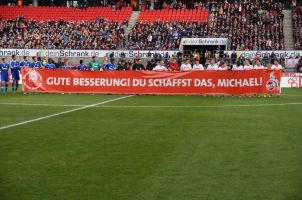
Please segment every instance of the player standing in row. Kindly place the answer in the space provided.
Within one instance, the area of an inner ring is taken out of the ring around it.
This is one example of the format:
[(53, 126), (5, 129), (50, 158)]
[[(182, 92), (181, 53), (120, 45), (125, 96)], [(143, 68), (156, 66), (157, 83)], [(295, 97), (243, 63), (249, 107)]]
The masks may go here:
[(31, 67), (31, 63), (32, 62), (28, 61), (28, 57), (26, 56), (24, 56), (23, 59), (24, 60), (20, 62), (20, 67)]
[(15, 93), (17, 92), (19, 86), (19, 82), (20, 78), (19, 71), (21, 74), (21, 70), (19, 61), (17, 61), (17, 59), (15, 55), (14, 56), (13, 54), (12, 59), (9, 64), (10, 64), (12, 79), (12, 92)]
[(1, 91), (3, 94), (7, 92), (8, 88), (8, 72), (10, 67), (8, 62), (7, 64), (7, 62), (6, 58), (2, 58), (2, 63), (0, 65), (1, 80), (0, 81), (1, 87)]
[(31, 67), (34, 68), (39, 69), (37, 68), (42, 68), (42, 63), (39, 61), (38, 61), (36, 56), (35, 56), (33, 57), (32, 58), (33, 62), (31, 63)]

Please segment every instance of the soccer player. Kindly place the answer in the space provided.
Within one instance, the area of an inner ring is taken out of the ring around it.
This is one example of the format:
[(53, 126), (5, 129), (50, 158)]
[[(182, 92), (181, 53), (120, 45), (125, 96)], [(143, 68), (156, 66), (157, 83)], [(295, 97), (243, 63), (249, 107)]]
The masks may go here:
[(31, 67), (34, 68), (38, 69), (43, 67), (42, 66), (42, 65), (40, 61), (38, 61), (36, 56), (33, 56), (32, 58), (33, 62), (31, 63)]
[(236, 71), (241, 70), (243, 70), (243, 66), (242, 66), (240, 61), (237, 61), (237, 64), (236, 64), (232, 66), (232, 70)]
[(245, 60), (244, 63), (244, 70), (253, 70), (254, 69), (253, 65), (251, 65), (249, 60)]
[(275, 58), (274, 63), (271, 68), (271, 69), (276, 70), (282, 70), (283, 68), (280, 64), (278, 60), (276, 59)]
[(228, 66), (226, 62), (222, 61), (220, 66), (218, 68), (219, 71), (224, 71), (228, 70)]
[(51, 57), (50, 59), (49, 57), (48, 62), (45, 66), (45, 69), (48, 69), (52, 70), (56, 69), (56, 67)]
[(66, 58), (64, 59), (64, 63), (65, 64), (61, 65), (60, 69), (65, 70), (71, 70), (72, 68), (73, 67), (69, 65), (69, 61), (68, 58)]
[(202, 64), (199, 64), (201, 63), (197, 60), (196, 60), (194, 65), (193, 66), (193, 70), (200, 71), (201, 71), (205, 70)]
[(6, 58), (2, 58), (2, 63), (0, 64), (1, 78), (1, 91), (3, 94), (7, 92), (8, 88), (8, 72), (10, 68), (10, 66), (8, 62), (7, 64)]
[(83, 71), (88, 70), (88, 66), (86, 64), (85, 66), (84, 60), (80, 60), (80, 65), (76, 67), (78, 68), (76, 69)]
[(28, 56), (24, 56), (23, 58), (24, 60), (20, 62), (20, 67), (31, 67), (31, 63), (32, 62), (28, 61)]
[(174, 57), (168, 64), (168, 70), (173, 72), (176, 71), (180, 71), (179, 67), (177, 63), (177, 61)]
[(110, 70), (116, 70), (117, 66), (115, 64), (115, 60), (116, 59), (112, 58), (110, 59), (110, 63), (106, 64), (103, 68), (103, 70), (107, 71)]
[(9, 64), (11, 69), (12, 81), (12, 92), (15, 93), (17, 92), (19, 86), (19, 82), (20, 78), (19, 72), (21, 72), (20, 64), (19, 61), (17, 61), (16, 55), (12, 55), (12, 59)]
[(218, 66), (215, 62), (215, 59), (211, 59), (210, 62), (211, 63), (207, 66), (207, 70), (212, 70), (210, 71), (218, 70)]
[(162, 61), (159, 61), (158, 65), (154, 68), (153, 67), (153, 71), (167, 71), (167, 69), (164, 64), (164, 61), (160, 60)]
[(255, 69), (265, 69), (265, 68), (262, 64), (260, 60), (257, 60), (255, 65), (254, 68)]
[(138, 58), (135, 62), (133, 66), (132, 65), (132, 70), (140, 71), (141, 70), (145, 70), (145, 68), (143, 64), (142, 63), (140, 58)]
[(190, 60), (189, 59), (185, 59), (185, 62), (181, 65), (180, 70), (183, 71), (191, 71), (192, 69), (192, 65), (190, 64)]
[(100, 63), (96, 58), (96, 56), (92, 56), (92, 60), (93, 61), (89, 62), (88, 67), (89, 65), (89, 70), (93, 71), (97, 71), (100, 70), (101, 66)]

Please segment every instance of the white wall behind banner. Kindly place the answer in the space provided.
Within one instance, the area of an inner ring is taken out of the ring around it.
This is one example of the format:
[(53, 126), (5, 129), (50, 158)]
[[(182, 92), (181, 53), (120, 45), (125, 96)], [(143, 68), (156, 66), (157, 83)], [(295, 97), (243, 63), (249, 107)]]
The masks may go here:
[(94, 56), (101, 57), (107, 57), (110, 53), (114, 52), (115, 57), (121, 57), (121, 53), (124, 52), (127, 59), (128, 58), (134, 58), (138, 56), (142, 58), (147, 58), (149, 53), (151, 53), (151, 57), (153, 57), (155, 53), (160, 54), (162, 57), (168, 52), (171, 57), (173, 54), (178, 52), (179, 51), (151, 51), (129, 50), (125, 51), (115, 50), (109, 51), (111, 50), (68, 50), (46, 49), (0, 49), (0, 57), (9, 57), (13, 55), (20, 56), (18, 57), (28, 56), (30, 57), (34, 56), (41, 57), (75, 57), (86, 58)]

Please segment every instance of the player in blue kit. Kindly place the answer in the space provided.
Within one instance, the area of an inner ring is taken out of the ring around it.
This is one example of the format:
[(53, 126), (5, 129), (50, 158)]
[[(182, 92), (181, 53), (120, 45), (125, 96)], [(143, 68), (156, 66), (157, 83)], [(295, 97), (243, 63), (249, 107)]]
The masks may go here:
[(60, 67), (60, 69), (65, 70), (71, 70), (72, 68), (72, 67), (68, 65), (64, 65)]
[(23, 60), (24, 58), (24, 60), (20, 62), (20, 67), (31, 67), (31, 63), (32, 62), (28, 61), (28, 57), (26, 56), (24, 56)]
[(61, 65), (60, 69), (65, 70), (71, 70), (72, 68), (73, 67), (69, 65), (69, 61), (68, 58), (66, 58), (64, 59), (64, 63), (65, 64)]
[(115, 60), (112, 58), (111, 60), (110, 58), (110, 63), (106, 64), (103, 68), (103, 70), (116, 70), (116, 68), (117, 68), (115, 64)]
[(12, 92), (15, 93), (17, 92), (19, 86), (19, 82), (20, 78), (19, 72), (21, 72), (20, 64), (18, 60), (17, 62), (16, 55), (12, 55), (12, 59), (9, 64), (10, 64), (12, 79)]
[(34, 68), (38, 69), (43, 67), (42, 66), (42, 65), (40, 61), (37, 61), (37, 57), (35, 55), (33, 58), (32, 56), (33, 62), (31, 63), (31, 67)]
[(56, 67), (52, 59), (50, 58), (49, 57), (48, 62), (45, 66), (45, 69), (49, 69), (52, 70), (56, 69)]
[(10, 66), (8, 62), (7, 64), (6, 58), (2, 58), (2, 63), (0, 64), (1, 78), (1, 91), (2, 93), (6, 93), (8, 89), (8, 72), (10, 68)]
[(83, 71), (88, 70), (88, 66), (86, 65), (85, 64), (83, 60), (80, 60), (80, 65), (76, 68), (79, 70)]

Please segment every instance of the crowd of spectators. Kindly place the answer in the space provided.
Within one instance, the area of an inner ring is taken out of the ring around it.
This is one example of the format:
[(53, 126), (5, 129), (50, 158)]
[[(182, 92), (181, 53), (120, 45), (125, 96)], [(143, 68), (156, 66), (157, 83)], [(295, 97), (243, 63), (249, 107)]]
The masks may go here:
[[(168, 22), (157, 21), (152, 23), (137, 22), (126, 39), (125, 32), (128, 24), (127, 20), (123, 23), (111, 22), (105, 19), (99, 19), (89, 22), (71, 22), (62, 20), (58, 21), (26, 21), (22, 16), (14, 20), (0, 20), (0, 48), (17, 48), (72, 49), (115, 49), (124, 48), (132, 50), (173, 50), (178, 49), (182, 37), (221, 37), (229, 39), (228, 50), (284, 50), (284, 44), (282, 4), (275, 1), (277, 0), (212, 0), (204, 1), (200, 0), (195, 2), (194, 7), (198, 8), (202, 7), (209, 10), (209, 18), (207, 23), (199, 22), (174, 21)], [(299, 14), (293, 14), (297, 49), (301, 47), (301, 10), (297, 10)], [(174, 9), (181, 9), (185, 8), (185, 1), (176, 1), (168, 5)], [(121, 0), (114, 3), (119, 6), (123, 5), (130, 1), (125, 1)], [(137, 2), (132, 0), (130, 3)]]
[(70, 22), (62, 20), (58, 21), (38, 21), (26, 20), (22, 17), (19, 17), (14, 20), (0, 20), (0, 48), (30, 48), (41, 49), (39, 48), (48, 49), (116, 49), (125, 46), (126, 41), (125, 34), (125, 30), (128, 25), (127, 20), (122, 23), (114, 22), (110, 22), (106, 19), (97, 19), (94, 21), (79, 22), (79, 21)]
[(226, 1), (210, 1), (208, 6), (210, 10), (208, 25), (210, 31), (207, 36), (214, 37), (225, 37), (229, 39), (229, 50), (280, 50), (284, 49), (283, 19), (284, 15), (282, 14), (283, 6), (281, 3), (277, 3), (273, 0), (238, 0), (233, 4)]
[(205, 4), (208, 1), (206, 0), (202, 0), (190, 1), (190, 2), (183, 0), (162, 0), (164, 1), (156, 0), (146, 0), (145, 3), (146, 3), (146, 7), (145, 8), (149, 10), (169, 9), (191, 9), (202, 8)]
[(276, 3), (272, 0), (261, 1), (259, 0), (240, 0), (230, 3), (226, 0), (222, 1), (218, 0), (219, 1), (208, 1), (205, 7), (210, 10), (208, 23), (186, 22), (180, 21), (147, 23), (140, 22), (136, 24), (129, 36), (128, 41), (128, 49), (158, 49), (165, 50), (176, 49), (178, 48), (182, 37), (223, 37), (229, 39), (229, 50), (284, 50), (283, 17), (282, 11), (283, 7), (282, 4)]
[(293, 30), (295, 46), (295, 49), (300, 50), (302, 50), (302, 6), (298, 6), (300, 7), (294, 7), (292, 11), (292, 12)]
[(206, 23), (190, 22), (165, 22), (157, 21), (153, 23), (138, 22), (134, 27), (131, 32), (128, 36), (128, 49), (140, 49), (153, 50), (151, 49), (158, 50), (173, 50), (178, 49), (182, 37), (204, 37), (208, 35), (206, 30), (207, 25)]

